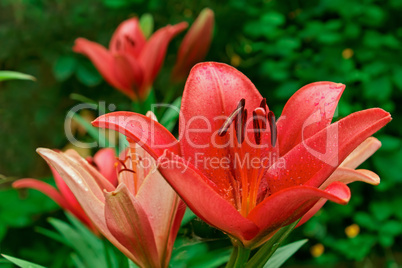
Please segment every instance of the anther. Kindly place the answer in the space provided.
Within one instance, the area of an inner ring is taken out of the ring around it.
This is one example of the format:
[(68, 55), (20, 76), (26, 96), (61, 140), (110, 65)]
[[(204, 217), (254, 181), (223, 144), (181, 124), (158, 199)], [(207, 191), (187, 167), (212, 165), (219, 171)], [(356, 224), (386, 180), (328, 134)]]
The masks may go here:
[(264, 109), (265, 113), (266, 112), (267, 108), (266, 109), (267, 105), (266, 102), (266, 98), (263, 98), (260, 104), (260, 107)]
[(273, 112), (271, 110), (268, 114), (268, 119), (271, 131), (271, 144), (274, 148), (275, 147), (277, 138), (277, 129), (275, 120), (275, 116)]
[(261, 142), (261, 130), (259, 124), (258, 116), (255, 110), (253, 112), (253, 121), (254, 137), (257, 145), (259, 145)]
[(135, 171), (130, 169), (125, 168), (120, 170), (119, 169), (119, 174), (124, 171), (130, 172), (135, 174), (136, 172)]
[(241, 117), (244, 109), (245, 103), (245, 99), (241, 99), (239, 102), (237, 107), (226, 120), (218, 132), (218, 135), (222, 137), (223, 136), (226, 134), (230, 127), (230, 126), (236, 118), (241, 121)]
[(244, 140), (245, 136), (246, 125), (247, 115), (247, 109), (245, 109), (241, 115), (242, 116), (238, 116), (238, 120), (235, 121), (235, 127), (237, 140), (239, 144), (242, 144)]
[(267, 116), (266, 112), (263, 108), (259, 107), (255, 109), (253, 113), (255, 112), (256, 113), (256, 117), (253, 117), (257, 119), (258, 119), (260, 128), (264, 130), (266, 129), (266, 116)]

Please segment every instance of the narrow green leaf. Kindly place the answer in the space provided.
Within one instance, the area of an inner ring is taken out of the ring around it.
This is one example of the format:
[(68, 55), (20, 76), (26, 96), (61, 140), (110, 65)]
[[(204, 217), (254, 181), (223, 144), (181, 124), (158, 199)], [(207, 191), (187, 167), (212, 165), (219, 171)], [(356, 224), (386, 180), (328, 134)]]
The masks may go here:
[(86, 97), (80, 94), (74, 93), (70, 94), (70, 96), (71, 100), (74, 100), (91, 105), (94, 108), (92, 109), (96, 109), (98, 108), (98, 104), (93, 100)]
[(36, 264), (20, 259), (16, 258), (6, 255), (2, 254), (2, 256), (14, 264), (22, 268), (44, 268), (46, 267)]
[(0, 71), (0, 81), (10, 80), (14, 79), (15, 80), (30, 80), (35, 81), (36, 79), (36, 78), (30, 75), (21, 73), (20, 72), (10, 71)]
[(267, 262), (264, 266), (264, 268), (278, 268), (295, 253), (309, 240), (305, 239), (303, 240), (297, 241), (289, 244), (278, 249)]
[(43, 235), (52, 239), (68, 246), (70, 246), (69, 242), (64, 238), (60, 235), (55, 232), (51, 231), (41, 227), (37, 227), (36, 226), (35, 231)]
[(108, 139), (96, 128), (92, 126), (92, 125), (79, 115), (75, 113), (75, 114), (72, 115), (73, 119), (83, 127), (88, 133), (91, 137), (98, 141), (100, 146), (103, 147), (110, 147), (110, 144)]
[(170, 131), (172, 131), (176, 124), (179, 117), (179, 114), (181, 102), (181, 97), (179, 97), (170, 105), (165, 105), (163, 106), (167, 108), (166, 109), (160, 121), (161, 124)]
[(274, 236), (263, 245), (257, 252), (249, 261), (246, 265), (246, 268), (262, 268), (275, 252), (283, 241), (285, 240), (295, 227), (299, 221), (295, 222), (282, 228), (274, 234)]

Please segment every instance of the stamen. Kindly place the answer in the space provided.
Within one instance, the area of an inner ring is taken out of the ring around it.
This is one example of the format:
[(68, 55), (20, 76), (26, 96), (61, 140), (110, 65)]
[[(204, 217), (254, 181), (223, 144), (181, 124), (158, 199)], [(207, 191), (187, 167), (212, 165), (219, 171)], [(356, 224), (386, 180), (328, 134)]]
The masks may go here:
[(234, 120), (238, 117), (238, 121), (241, 116), (240, 113), (242, 113), (245, 105), (245, 99), (241, 99), (239, 102), (237, 107), (226, 120), (220, 129), (219, 128), (218, 135), (221, 137), (225, 135), (229, 129)]
[(116, 157), (116, 159), (118, 163), (116, 163), (116, 167), (117, 166), (119, 162), (124, 168), (125, 169), (127, 169), (127, 165), (126, 167), (125, 162), (127, 158), (124, 160), (124, 161)]
[(271, 144), (274, 148), (275, 147), (277, 138), (277, 129), (275, 120), (275, 116), (273, 112), (271, 110), (268, 114), (268, 118), (270, 126), (271, 132)]
[(124, 171), (130, 172), (135, 174), (136, 172), (133, 170), (126, 168), (124, 168), (120, 170), (119, 173), (119, 174)]
[(247, 114), (247, 109), (245, 109), (242, 114), (242, 115), (237, 118), (240, 120), (236, 120), (235, 123), (235, 127), (237, 139), (239, 144), (241, 144), (244, 142), (246, 126)]
[(258, 145), (261, 143), (261, 131), (258, 120), (258, 116), (255, 110), (253, 112), (253, 122), (254, 136), (255, 140)]
[(265, 130), (266, 128), (266, 112), (263, 108), (259, 107), (254, 110), (256, 112), (257, 118), (259, 122), (259, 124), (261, 128), (261, 129)]
[(266, 102), (266, 98), (263, 98), (260, 104), (260, 107), (264, 109), (265, 113), (266, 112), (266, 108), (267, 106)]
[(225, 135), (229, 129), (232, 122), (236, 119), (243, 108), (244, 107), (238, 107), (240, 108), (236, 108), (236, 110), (232, 112), (232, 113), (226, 120), (220, 129), (219, 128), (218, 135), (221, 137)]

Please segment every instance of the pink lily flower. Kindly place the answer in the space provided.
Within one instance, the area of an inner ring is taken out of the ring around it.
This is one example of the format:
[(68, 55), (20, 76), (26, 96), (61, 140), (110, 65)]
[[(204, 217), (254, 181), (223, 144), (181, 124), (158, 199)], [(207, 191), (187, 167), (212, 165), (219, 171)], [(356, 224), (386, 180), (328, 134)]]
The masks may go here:
[(123, 253), (140, 267), (168, 267), (174, 243), (186, 206), (157, 170), (155, 162), (152, 157), (134, 142), (129, 139), (130, 147), (124, 152), (118, 172), (118, 183), (117, 187), (109, 182), (104, 176), (85, 161), (73, 150), (62, 153), (47, 149), (41, 148), (36, 151), (51, 165), (56, 169), (71, 190), (86, 213), (100, 232)]
[(121, 23), (113, 35), (109, 45), (109, 50), (99, 44), (83, 38), (78, 38), (75, 42), (73, 49), (75, 52), (83, 54), (89, 58), (100, 73), (108, 83), (129, 97), (133, 100), (145, 100), (150, 92), (153, 82), (157, 75), (163, 63), (167, 48), (171, 40), (178, 34), (187, 28), (188, 24), (184, 22), (174, 25), (168, 25), (156, 31), (147, 41), (140, 27), (138, 18), (131, 18)]
[[(13, 187), (18, 189), (23, 188), (30, 188), (38, 190), (48, 196), (57, 203), (60, 207), (69, 212), (73, 215), (89, 228), (92, 231), (96, 234), (98, 234), (96, 227), (88, 217), (70, 189), (56, 170), (50, 166), (50, 168), (57, 186), (57, 189), (50, 185), (42, 181), (30, 178), (21, 179), (16, 181), (12, 184)], [(93, 158), (88, 158), (87, 162), (94, 167), (113, 185), (117, 185), (116, 160), (115, 150), (108, 148), (97, 151)]]
[(210, 62), (196, 65), (192, 70), (187, 80), (183, 95), (179, 123), (179, 142), (164, 127), (139, 114), (128, 112), (117, 112), (104, 115), (94, 120), (93, 125), (117, 130), (141, 145), (158, 163), (159, 171), (194, 213), (207, 223), (223, 231), (233, 238), (234, 243), (249, 248), (257, 247), (281, 228), (301, 218), (322, 198), (345, 205), (350, 199), (350, 191), (343, 181), (327, 182), (331, 175), (354, 149), (391, 120), (390, 114), (378, 108), (359, 111), (331, 124), (336, 106), (345, 86), (330, 82), (320, 82), (307, 85), (300, 89), (288, 100), (278, 121), (258, 91), (248, 78), (234, 68), (224, 64)]
[(214, 24), (214, 12), (208, 8), (204, 8), (201, 12), (186, 34), (179, 48), (176, 63), (173, 69), (172, 73), (172, 77), (174, 81), (178, 81), (185, 80), (189, 73), (191, 68), (197, 63), (202, 61), (205, 57), (209, 50), (210, 45), (212, 40)]

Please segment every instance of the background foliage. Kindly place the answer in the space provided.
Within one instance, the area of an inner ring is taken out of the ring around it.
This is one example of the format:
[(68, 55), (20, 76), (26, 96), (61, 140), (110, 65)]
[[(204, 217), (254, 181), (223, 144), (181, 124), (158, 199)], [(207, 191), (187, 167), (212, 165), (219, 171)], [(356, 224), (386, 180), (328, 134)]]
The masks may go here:
[[(66, 111), (78, 102), (69, 97), (71, 93), (77, 93), (98, 101), (117, 104), (118, 111), (131, 109), (129, 100), (106, 84), (87, 59), (71, 51), (75, 38), (84, 37), (106, 45), (117, 25), (130, 16), (151, 13), (155, 20), (155, 28), (185, 20), (192, 22), (202, 8), (207, 6), (214, 10), (216, 18), (215, 34), (208, 59), (228, 63), (238, 68), (248, 76), (267, 99), (268, 104), (278, 116), (286, 100), (301, 86), (314, 81), (327, 80), (346, 84), (346, 89), (339, 105), (338, 118), (359, 110), (374, 107), (381, 107), (392, 113), (394, 120), (376, 135), (383, 143), (383, 147), (363, 166), (378, 173), (383, 181), (378, 187), (356, 183), (352, 185), (352, 200), (348, 206), (327, 204), (322, 212), (292, 235), (292, 240), (305, 237), (310, 240), (287, 265), (295, 266), (313, 265), (363, 267), (386, 267), (401, 263), (402, 201), (399, 188), (402, 184), (401, 115), (402, 75), (401, 55), (402, 27), (400, 20), (402, 0), (378, 1), (368, 0), (262, 1), (228, 0), (224, 1), (156, 0), (59, 0), (55, 1), (33, 0), (1, 0), (0, 5), (0, 69), (24, 72), (36, 77), (38, 82), (12, 81), (0, 83), (0, 148), (1, 152), (0, 171), (0, 252), (52, 267), (62, 267), (68, 248), (36, 232), (34, 226), (52, 228), (46, 221), (47, 217), (64, 217), (50, 199), (35, 191), (20, 192), (10, 189), (10, 182), (20, 177), (44, 177), (50, 174), (46, 164), (35, 152), (36, 147), (64, 148), (67, 144), (63, 128)], [(229, 242), (223, 238), (211, 241), (211, 237), (221, 237), (218, 232), (196, 220), (191, 222), (181, 231), (184, 238), (204, 242), (199, 248), (200, 253), (207, 254), (207, 249), (224, 251)], [(180, 38), (176, 38), (172, 43), (162, 71), (154, 87), (157, 99), (162, 100), (166, 94), (161, 80), (169, 76), (169, 66), (173, 65)]]

